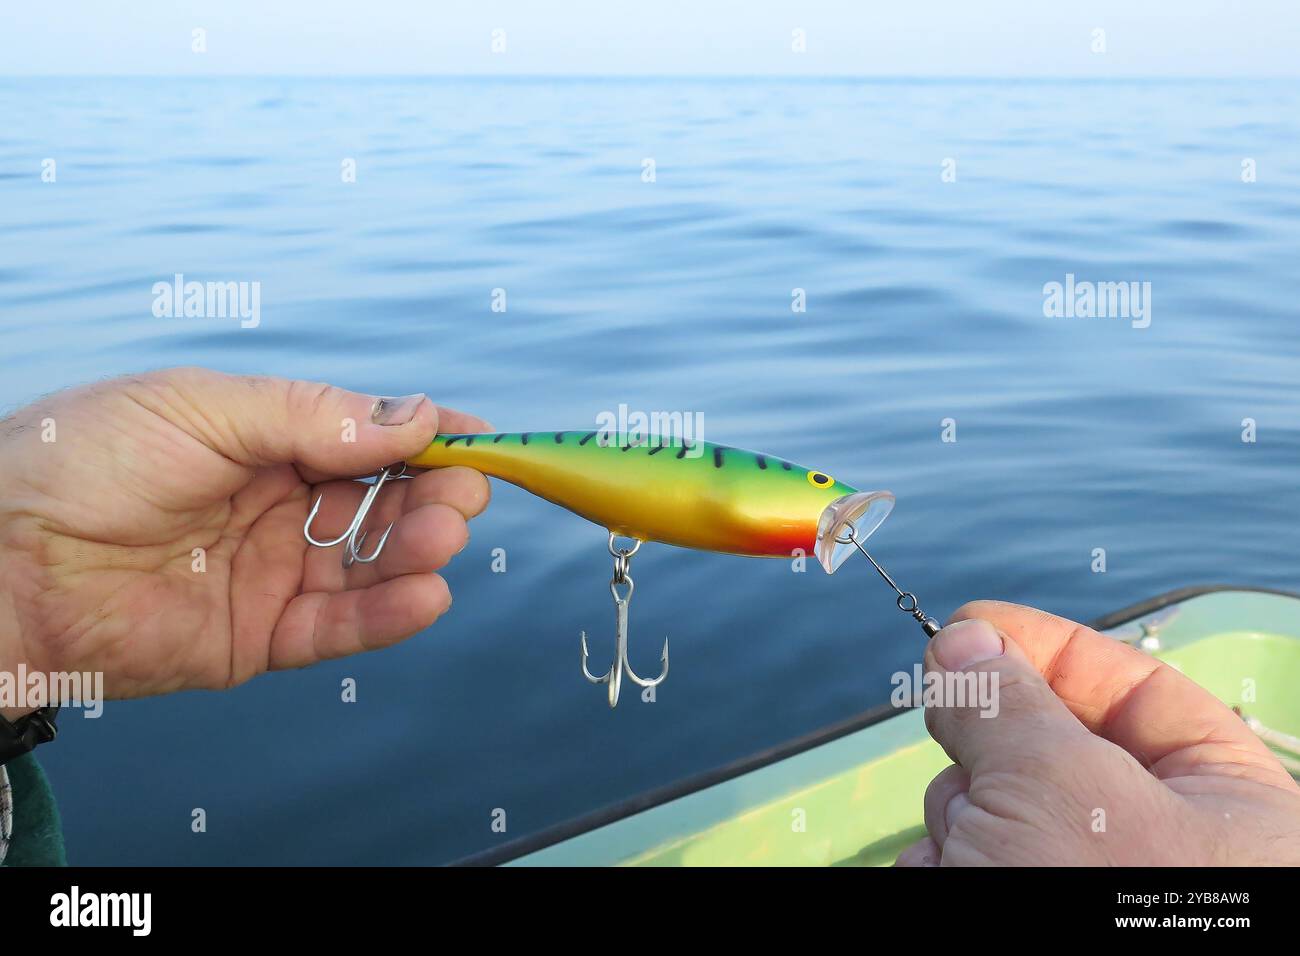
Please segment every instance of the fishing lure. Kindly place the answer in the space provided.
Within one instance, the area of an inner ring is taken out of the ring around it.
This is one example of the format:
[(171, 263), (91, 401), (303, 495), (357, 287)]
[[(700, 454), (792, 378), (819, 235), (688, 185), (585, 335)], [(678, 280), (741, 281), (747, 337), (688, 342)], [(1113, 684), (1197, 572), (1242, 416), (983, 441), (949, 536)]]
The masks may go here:
[[(895, 498), (889, 491), (860, 491), (824, 473), (769, 455), (704, 441), (684, 442), (653, 438), (613, 442), (611, 433), (600, 431), (540, 432), (438, 435), (419, 455), (378, 472), (346, 532), (329, 542), (313, 538), (309, 529), (320, 507), (319, 497), (303, 528), (308, 542), (325, 548), (346, 541), (344, 564), (375, 561), (392, 529), (391, 523), (369, 555), (362, 555), (364, 519), (384, 483), (404, 476), (407, 466), (424, 469), (464, 465), (522, 488), (606, 528), (615, 569), (610, 585), (616, 608), (616, 653), (610, 669), (600, 677), (591, 673), (585, 631), (581, 638), (583, 673), (590, 682), (607, 684), (610, 707), (616, 706), (623, 676), (642, 687), (656, 687), (668, 673), (668, 640), (661, 654), (662, 672), (654, 679), (643, 679), (632, 670), (627, 656), (627, 614), (634, 585), (629, 570), (631, 558), (645, 541), (744, 556), (786, 558), (812, 554), (828, 574), (835, 571), (856, 547), (898, 594), (898, 608), (913, 616), (931, 636), (939, 625), (920, 611), (915, 596), (901, 590), (861, 545), (891, 513)], [(633, 540), (632, 547), (617, 547), (619, 537)]]

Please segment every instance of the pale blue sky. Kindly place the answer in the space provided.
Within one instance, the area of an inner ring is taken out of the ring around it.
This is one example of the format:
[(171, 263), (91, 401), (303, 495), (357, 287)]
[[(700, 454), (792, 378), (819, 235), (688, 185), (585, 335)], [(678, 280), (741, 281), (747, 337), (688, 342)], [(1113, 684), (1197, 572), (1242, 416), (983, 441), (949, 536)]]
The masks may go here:
[[(0, 0), (0, 72), (7, 74), (670, 74), (1081, 76), (1205, 75), (1218, 76), (1300, 75), (1300, 2), (1289, 0), (907, 0), (901, 3), (839, 0), (469, 0), (458, 3), (411, 0), (75, 0), (63, 4)], [(207, 29), (207, 53), (191, 52), (191, 30)], [(791, 52), (792, 30), (806, 30), (807, 53)], [(1092, 30), (1105, 29), (1106, 53), (1092, 53)], [(506, 52), (491, 53), (492, 30), (505, 30)]]

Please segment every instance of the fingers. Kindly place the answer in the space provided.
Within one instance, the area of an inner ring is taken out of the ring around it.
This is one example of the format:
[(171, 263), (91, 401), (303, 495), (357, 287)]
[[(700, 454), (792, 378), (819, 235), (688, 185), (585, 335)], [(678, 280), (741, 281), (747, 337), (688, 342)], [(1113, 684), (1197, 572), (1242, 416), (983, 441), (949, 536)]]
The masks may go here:
[(452, 466), (426, 472), (402, 484), (404, 497), (402, 503), (402, 511), (410, 511), (423, 505), (439, 503), (447, 505), (457, 510), (467, 519), (476, 517), (486, 508), (490, 498), (490, 485), (484, 474), (464, 466)]
[[(466, 520), (476, 516), (485, 508), (490, 494), (488, 480), (478, 472), (462, 467), (432, 470), (404, 484), (402, 499), (396, 503), (402, 514), (375, 564), (355, 566), (349, 579), (369, 582), (423, 570), (436, 570), (444, 566), (467, 545), (470, 535)], [(375, 522), (376, 536), (392, 520), (384, 515), (393, 509), (390, 503)]]
[(1173, 668), (1129, 646), (1076, 623), (1035, 609), (999, 602), (980, 601), (959, 608), (953, 621), (984, 619), (1003, 632), (1086, 729), (1121, 746), (1161, 778), (1200, 774), (1246, 775), (1294, 790), (1295, 784), (1267, 748), (1225, 704)]
[(1027, 762), (1050, 761), (1063, 750), (1089, 735), (1051, 690), (1037, 669), (1014, 642), (1006, 639), (988, 623), (973, 619), (948, 625), (932, 639), (925, 655), (926, 680), (941, 692), (933, 703), (926, 700), (925, 717), (927, 728), (952, 759), (974, 777), (986, 772), (1022, 772)]
[[(445, 566), (467, 545), (470, 535), (466, 521), (460, 512), (445, 504), (436, 503), (418, 507), (404, 515), (396, 524), (377, 560), (371, 564), (355, 565), (348, 584), (366, 583), (368, 579), (381, 580), (419, 571), (436, 570)], [(368, 539), (358, 547), (367, 554), (372, 546)], [(374, 534), (379, 535), (383, 529), (377, 529)]]
[(436, 573), (403, 575), (365, 588), (331, 593), (306, 593), (293, 599), (279, 620), (271, 639), (268, 666), (271, 670), (302, 667), (324, 660), (389, 646), (429, 626), (450, 607), (451, 597), (445, 581)]
[[(925, 656), (926, 678), (925, 722), (933, 736), (957, 765), (939, 774), (927, 790), (923, 809), (927, 828), (946, 865), (1013, 859), (1025, 842), (1062, 829), (1077, 833), (1087, 825), (1088, 811), (1107, 795), (1120, 794), (1127, 807), (1153, 805), (1155, 819), (1169, 814), (1176, 797), (1123, 750), (1089, 732), (1052, 691), (1038, 669), (1017, 644), (986, 621), (972, 618), (950, 623), (933, 638)], [(1117, 826), (1116, 839), (1124, 835)]]
[[(341, 564), (345, 543), (328, 549), (306, 548), (306, 565), (302, 567), (301, 513), (286, 503), (263, 515), (236, 565), (240, 593), (238, 634), (257, 633), (259, 624), (272, 634), (269, 646), (249, 658), (236, 652), (234, 680), (242, 680), (261, 670), (305, 666), (320, 660), (387, 646), (431, 625), (451, 604), (447, 583), (431, 570), (444, 566), (468, 541), (466, 518), (480, 512), (488, 500), (487, 480), (467, 468), (450, 468), (386, 486), (367, 525), (376, 537), (359, 545), (368, 554), (390, 520), (398, 522), (377, 562), (354, 565), (346, 571)], [(317, 486), (324, 499), (313, 528), (319, 537), (342, 534), (366, 489), (358, 482), (340, 481)], [(298, 594), (286, 605), (274, 600), (258, 603), (262, 594)], [(268, 548), (294, 552), (295, 561), (268, 552)], [(277, 575), (294, 575), (271, 588), (267, 584)], [(258, 474), (278, 478), (278, 469), (264, 469)]]
[(941, 850), (930, 837), (926, 837), (905, 849), (899, 856), (895, 863), (895, 867), (936, 867), (940, 865)]
[(939, 773), (927, 787), (923, 803), (926, 828), (937, 846), (942, 849), (948, 833), (957, 815), (969, 801), (967, 797), (970, 787), (970, 774), (958, 765), (952, 765)]
[(477, 416), (444, 406), (438, 406), (439, 412), (439, 423), (438, 432), (448, 434), (465, 434), (489, 432), (494, 430), (492, 425), (485, 420)]
[(488, 423), (461, 412), (437, 407), (424, 394), (392, 398), (360, 394), (325, 384), (267, 377), (232, 376), (204, 369), (169, 369), (129, 380), (124, 386), (141, 403), (232, 461), (250, 467), (294, 462), (309, 481), (325, 476), (357, 476), (414, 456), (437, 434), (443, 417), (458, 431), (486, 430)]

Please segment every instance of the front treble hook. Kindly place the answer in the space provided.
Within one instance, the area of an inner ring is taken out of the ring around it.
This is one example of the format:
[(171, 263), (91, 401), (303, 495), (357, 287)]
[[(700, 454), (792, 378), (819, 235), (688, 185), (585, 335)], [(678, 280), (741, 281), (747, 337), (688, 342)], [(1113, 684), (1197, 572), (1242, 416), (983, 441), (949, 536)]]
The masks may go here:
[[(594, 684), (607, 683), (609, 688), (608, 697), (610, 709), (617, 705), (624, 673), (635, 684), (644, 688), (657, 687), (666, 677), (669, 670), (669, 650), (667, 637), (664, 643), (661, 656), (663, 666), (661, 674), (652, 680), (642, 678), (632, 669), (628, 656), (628, 608), (634, 589), (634, 583), (628, 571), (631, 556), (636, 553), (642, 543), (639, 539), (631, 549), (615, 548), (616, 536), (612, 531), (609, 536), (609, 551), (615, 557), (614, 574), (609, 586), (616, 606), (616, 648), (614, 660), (609, 670), (602, 676), (593, 675), (588, 668), (589, 652), (585, 631), (581, 633), (581, 661), (583, 673), (587, 680)], [(618, 589), (621, 584), (626, 584), (626, 593), (621, 596)]]
[(361, 528), (381, 489), (388, 481), (399, 479), (405, 475), (406, 467), (405, 461), (383, 468), (378, 471), (345, 531), (339, 537), (326, 541), (318, 540), (311, 535), (311, 526), (321, 507), (323, 495), (318, 496), (304, 524), (303, 531), (304, 537), (309, 544), (316, 547), (327, 548), (346, 542), (342, 565), (347, 569), (355, 563), (370, 564), (378, 558), (396, 522), (390, 523), (369, 556), (362, 556), (360, 551), (368, 532), (362, 532)]

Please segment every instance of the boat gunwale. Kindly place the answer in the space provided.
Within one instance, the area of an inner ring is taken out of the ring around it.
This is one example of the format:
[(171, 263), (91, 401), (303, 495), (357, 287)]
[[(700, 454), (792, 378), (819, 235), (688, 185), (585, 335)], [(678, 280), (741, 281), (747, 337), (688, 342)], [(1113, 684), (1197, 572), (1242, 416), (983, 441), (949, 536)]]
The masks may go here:
[[(497, 866), (529, 855), (624, 819), (755, 771), (862, 730), (914, 709), (885, 703), (854, 716), (722, 765), (643, 792), (510, 841), (452, 862), (450, 866)], [(1300, 599), (1300, 592), (1282, 589), (1225, 584), (1213, 584), (1174, 589), (1127, 606), (1089, 622), (1088, 626), (1099, 631), (1110, 630), (1176, 604), (1210, 594), (1228, 592), (1271, 595)]]

